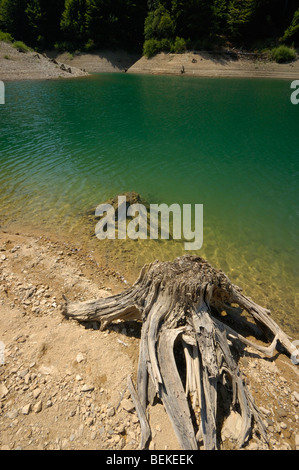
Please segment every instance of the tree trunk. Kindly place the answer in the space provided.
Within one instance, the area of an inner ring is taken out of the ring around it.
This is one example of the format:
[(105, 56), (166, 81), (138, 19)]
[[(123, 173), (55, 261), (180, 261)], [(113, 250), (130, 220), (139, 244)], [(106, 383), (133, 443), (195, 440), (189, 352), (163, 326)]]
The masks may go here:
[[(238, 340), (269, 356), (273, 355), (277, 342), (281, 343), (289, 354), (294, 354), (295, 349), (287, 336), (272, 319), (269, 311), (261, 307), (243, 295), (240, 288), (232, 284), (224, 273), (215, 269), (206, 261), (199, 257), (187, 255), (177, 259), (173, 262), (157, 262), (144, 266), (135, 284), (122, 293), (108, 298), (78, 303), (65, 302), (64, 316), (83, 322), (90, 321), (100, 321), (102, 331), (115, 319), (132, 320), (142, 320), (142, 328), (136, 391), (131, 378), (128, 379), (128, 386), (140, 420), (142, 434), (140, 447), (145, 449), (149, 442), (151, 434), (146, 415), (149, 396), (149, 389), (152, 384), (156, 393), (163, 403), (171, 421), (179, 442), (183, 450), (197, 450), (201, 439), (206, 450), (219, 449), (221, 437), (221, 424), (219, 418), (218, 396), (221, 389), (226, 388), (228, 382), (231, 386), (231, 409), (239, 412), (242, 418), (242, 427), (238, 441), (238, 447), (242, 447), (249, 438), (254, 422), (258, 425), (261, 435), (267, 440), (265, 429), (258, 410), (249, 391), (243, 381), (238, 367), (230, 349), (228, 340)], [(274, 337), (271, 346), (264, 347), (251, 342), (221, 321), (219, 313), (232, 310), (232, 304), (236, 304), (253, 316), (256, 321), (271, 332)]]

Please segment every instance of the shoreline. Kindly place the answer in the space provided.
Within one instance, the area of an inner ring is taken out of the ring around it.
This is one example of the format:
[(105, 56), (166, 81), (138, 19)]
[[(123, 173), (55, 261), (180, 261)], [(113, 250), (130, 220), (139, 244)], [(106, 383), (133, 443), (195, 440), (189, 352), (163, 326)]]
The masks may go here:
[(61, 79), (61, 78), (68, 79), (88, 76), (89, 74), (83, 70), (69, 65), (52, 58), (50, 58), (43, 54), (34, 52), (20, 52), (9, 44), (4, 42), (0, 42), (0, 80), (5, 81), (3, 82), (26, 80), (38, 80)]
[(242, 57), (234, 58), (227, 54), (213, 54), (205, 51), (195, 52), (186, 52), (182, 54), (160, 53), (150, 59), (122, 51), (101, 51), (90, 53), (71, 54), (48, 51), (44, 54), (33, 52), (20, 53), (8, 43), (0, 42), (0, 80), (5, 81), (70, 78), (87, 77), (95, 73), (116, 73), (187, 76), (213, 78), (259, 78), (289, 80), (299, 79), (299, 60), (288, 64), (280, 64), (263, 60)]
[(291, 80), (299, 78), (299, 60), (288, 64), (278, 64), (274, 62), (259, 59), (243, 58), (234, 59), (224, 54), (220, 56), (212, 54), (208, 52), (203, 51), (199, 52), (187, 52), (183, 54), (161, 53), (149, 59), (143, 57), (132, 66), (127, 73), (162, 75), (175, 75), (199, 77), (212, 78), (252, 78), (285, 79)]
[[(95, 323), (87, 327), (71, 320), (66, 320), (61, 313), (64, 294), (70, 300), (89, 300), (121, 292), (127, 287), (104, 262), (95, 263), (84, 249), (65, 239), (58, 239), (47, 233), (26, 234), (0, 229), (0, 274), (1, 278), (0, 321), (1, 340), (5, 345), (5, 364), (0, 366), (0, 450), (24, 449), (33, 450), (138, 450), (140, 435), (140, 425), (126, 387), (126, 376), (131, 373), (135, 376), (137, 370), (140, 336), (140, 324), (136, 322), (115, 322), (105, 331), (100, 331)], [(278, 352), (271, 360), (247, 346), (240, 356), (239, 366), (257, 405), (261, 408), (269, 437), (270, 449), (295, 450), (299, 444), (298, 392), (299, 372), (286, 355)], [(150, 408), (150, 418), (154, 432), (150, 450), (181, 450), (162, 405), (158, 403)], [(234, 449), (235, 436), (233, 422), (225, 428), (224, 449)], [(254, 433), (246, 449), (251, 450), (267, 450), (265, 443)]]

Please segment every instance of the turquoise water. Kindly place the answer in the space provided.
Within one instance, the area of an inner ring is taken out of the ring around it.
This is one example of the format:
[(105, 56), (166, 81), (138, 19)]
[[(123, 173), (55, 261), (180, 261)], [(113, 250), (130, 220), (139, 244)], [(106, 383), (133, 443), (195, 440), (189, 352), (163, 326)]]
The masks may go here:
[(271, 308), (284, 327), (291, 332), (298, 333), (299, 199), (298, 183), (299, 169), (299, 107), (290, 103), (291, 90), (289, 81), (143, 76), (120, 74), (104, 74), (76, 80), (11, 82), (6, 84), (6, 106), (0, 106), (0, 213), (2, 226), (14, 223), (65, 234), (76, 239), (78, 244), (88, 244), (96, 254), (103, 250), (116, 266), (135, 275), (143, 263), (158, 258), (171, 259), (184, 253), (182, 243), (169, 241), (136, 241), (103, 243), (93, 237), (94, 219), (86, 217), (86, 212), (111, 197), (126, 191), (135, 191), (151, 203), (204, 204), (204, 244), (199, 254), (208, 258), (211, 263), (222, 269), (255, 300)]

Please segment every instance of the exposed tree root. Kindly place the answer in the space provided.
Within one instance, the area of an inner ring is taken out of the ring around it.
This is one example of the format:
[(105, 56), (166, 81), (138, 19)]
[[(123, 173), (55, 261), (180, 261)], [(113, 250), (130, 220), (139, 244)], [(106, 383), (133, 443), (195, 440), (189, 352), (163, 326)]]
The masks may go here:
[[(247, 441), (256, 422), (262, 437), (267, 440), (265, 429), (259, 412), (248, 389), (244, 383), (238, 367), (230, 349), (229, 340), (242, 342), (269, 356), (273, 356), (278, 340), (289, 354), (293, 354), (295, 349), (288, 337), (270, 317), (270, 312), (243, 295), (240, 288), (232, 284), (224, 273), (213, 268), (207, 261), (195, 256), (184, 256), (172, 262), (156, 262), (143, 268), (138, 279), (134, 285), (122, 293), (108, 298), (80, 303), (66, 303), (64, 315), (82, 322), (89, 321), (99, 321), (103, 330), (116, 319), (130, 320), (134, 319), (142, 321), (142, 327), (137, 382), (137, 391), (130, 376), (128, 380), (128, 386), (141, 423), (141, 441), (140, 448), (146, 448), (150, 440), (151, 434), (147, 418), (147, 406), (150, 399), (150, 391), (153, 386), (155, 393), (161, 400), (171, 421), (181, 447), (185, 450), (197, 450), (201, 439), (206, 450), (219, 449), (218, 395), (220, 388), (229, 382), (231, 389), (231, 409), (235, 410), (241, 415), (242, 425), (237, 445), (240, 449)], [(251, 342), (220, 321), (218, 313), (231, 310), (231, 304), (236, 304), (253, 316), (256, 321), (271, 332), (274, 337), (271, 346), (263, 347)], [(176, 356), (176, 350), (181, 351), (181, 355), (184, 359), (182, 368)]]

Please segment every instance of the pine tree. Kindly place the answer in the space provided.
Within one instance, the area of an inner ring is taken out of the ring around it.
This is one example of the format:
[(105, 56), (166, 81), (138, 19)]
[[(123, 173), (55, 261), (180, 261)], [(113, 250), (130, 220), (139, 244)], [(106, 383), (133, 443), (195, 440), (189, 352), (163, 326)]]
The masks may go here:
[(1, 27), (4, 31), (9, 33), (17, 40), (21, 40), (26, 41), (28, 38), (28, 28), (27, 19), (25, 11), (27, 4), (27, 0), (2, 0), (0, 4), (0, 15)]
[(87, 0), (65, 0), (65, 8), (62, 14), (61, 23), (61, 28), (65, 35), (66, 39), (72, 43), (75, 47), (84, 45), (87, 38), (86, 26), (86, 22)]

